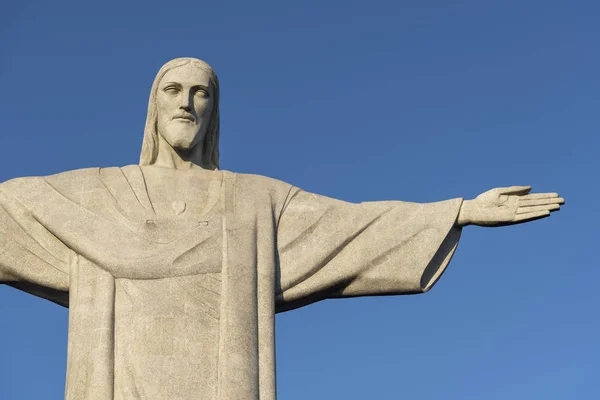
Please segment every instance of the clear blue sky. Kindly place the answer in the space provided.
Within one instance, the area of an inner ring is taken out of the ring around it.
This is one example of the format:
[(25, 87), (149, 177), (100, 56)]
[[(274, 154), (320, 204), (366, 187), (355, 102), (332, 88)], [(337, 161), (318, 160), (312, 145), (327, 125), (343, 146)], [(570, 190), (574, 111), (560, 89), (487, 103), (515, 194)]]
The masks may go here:
[[(600, 1), (446, 1), (235, 1), (211, 2), (37, 1), (4, 3), (0, 19), (0, 182), (17, 176), (46, 175), (76, 168), (134, 164), (138, 161), (150, 85), (159, 67), (172, 57), (198, 56), (214, 65), (222, 84), (221, 168), (272, 176), (317, 193), (350, 201), (394, 199), (425, 202), (457, 197), (471, 198), (495, 186), (532, 184), (536, 192), (557, 191), (568, 200), (563, 210), (540, 222), (500, 229), (467, 228), (449, 270), (433, 290), (426, 295), (330, 300), (277, 317), (278, 394), (281, 400), (330, 399), (541, 399), (600, 398), (597, 380), (600, 364), (598, 228), (600, 125)], [(5, 286), (0, 287), (0, 399), (60, 399), (64, 389), (68, 310)]]

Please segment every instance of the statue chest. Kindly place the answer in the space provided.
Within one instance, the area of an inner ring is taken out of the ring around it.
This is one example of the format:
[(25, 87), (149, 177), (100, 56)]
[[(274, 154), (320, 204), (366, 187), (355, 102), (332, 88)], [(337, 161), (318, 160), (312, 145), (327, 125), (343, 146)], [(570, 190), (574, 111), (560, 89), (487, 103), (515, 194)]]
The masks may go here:
[(158, 279), (221, 272), (223, 237), (223, 193), (221, 176), (217, 174), (208, 174), (184, 181), (163, 177), (152, 184), (144, 176), (139, 168), (135, 168), (101, 170), (99, 176), (102, 185), (83, 193), (80, 203), (85, 212), (80, 211), (69, 220), (86, 222), (72, 225), (77, 231), (71, 248), (110, 273), (116, 278), (139, 279)]

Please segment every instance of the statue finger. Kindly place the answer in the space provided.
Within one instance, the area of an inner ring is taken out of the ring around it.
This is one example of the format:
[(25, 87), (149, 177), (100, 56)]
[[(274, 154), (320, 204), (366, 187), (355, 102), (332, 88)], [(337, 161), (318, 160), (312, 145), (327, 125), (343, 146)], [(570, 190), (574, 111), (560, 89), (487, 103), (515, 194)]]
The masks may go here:
[(547, 205), (537, 206), (519, 207), (517, 210), (516, 214), (524, 214), (533, 212), (546, 211), (551, 211), (549, 212), (555, 211), (560, 209), (560, 204), (549, 204)]
[(543, 218), (550, 216), (550, 211), (545, 210), (547, 211), (540, 211), (521, 214), (516, 215), (514, 219), (513, 217), (513, 222), (516, 223), (525, 222)]
[(555, 198), (559, 197), (558, 193), (536, 193), (532, 194), (529, 194), (521, 196), (520, 199), (525, 200), (533, 200), (549, 198)]
[(519, 207), (534, 206), (544, 205), (555, 204), (564, 204), (565, 200), (562, 198), (557, 197), (557, 198), (534, 199), (532, 200), (519, 198)]
[(531, 186), (510, 186), (512, 187), (499, 188), (499, 190), (500, 194), (509, 195), (518, 195), (520, 196), (528, 194), (531, 190)]

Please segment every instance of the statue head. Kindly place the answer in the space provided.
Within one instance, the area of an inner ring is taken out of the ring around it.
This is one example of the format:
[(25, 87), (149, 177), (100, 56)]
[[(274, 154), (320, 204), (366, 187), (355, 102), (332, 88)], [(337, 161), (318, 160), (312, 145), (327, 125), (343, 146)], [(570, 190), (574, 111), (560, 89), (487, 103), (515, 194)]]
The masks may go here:
[(212, 67), (203, 61), (193, 58), (178, 58), (168, 62), (161, 67), (152, 85), (149, 101), (147, 118), (145, 127), (140, 160), (140, 165), (151, 165), (155, 163), (159, 152), (159, 140), (162, 139), (177, 151), (190, 152), (196, 148), (201, 149), (201, 167), (208, 169), (217, 169), (219, 165), (219, 86), (218, 79)]

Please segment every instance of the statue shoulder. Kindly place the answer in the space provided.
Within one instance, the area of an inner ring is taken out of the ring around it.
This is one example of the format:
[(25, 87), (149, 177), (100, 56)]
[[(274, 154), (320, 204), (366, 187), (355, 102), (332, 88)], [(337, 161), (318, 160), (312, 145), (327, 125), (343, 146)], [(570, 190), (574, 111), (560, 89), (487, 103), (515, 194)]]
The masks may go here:
[(20, 193), (27, 195), (27, 193), (44, 193), (48, 190), (53, 190), (68, 198), (73, 199), (77, 198), (83, 192), (91, 192), (95, 190), (102, 191), (106, 190), (105, 181), (112, 176), (122, 177), (129, 170), (130, 166), (126, 167), (86, 168), (66, 171), (50, 175), (22, 177), (12, 179), (0, 184), (1, 191), (9, 192), (18, 197)]
[(256, 191), (277, 192), (288, 192), (292, 186), (292, 185), (277, 179), (255, 174), (237, 173), (232, 173), (224, 170), (224, 174), (232, 174), (235, 176), (236, 188), (248, 187), (252, 190)]
[(98, 175), (99, 168), (87, 168), (83, 169), (73, 170), (45, 176), (30, 176), (14, 178), (1, 183), (2, 188), (6, 190), (30, 190), (34, 187), (40, 184), (47, 183), (51, 185), (63, 186), (84, 180), (86, 180)]
[(56, 174), (41, 177), (44, 182), (59, 192), (64, 193), (68, 193), (76, 191), (81, 191), (83, 187), (89, 190), (100, 184), (99, 178), (100, 172), (103, 168), (86, 168), (82, 169), (72, 170)]
[(287, 197), (294, 186), (290, 184), (277, 179), (255, 174), (238, 173), (234, 173), (227, 171), (223, 171), (227, 180), (228, 174), (235, 182), (235, 187), (236, 195), (242, 195), (245, 197), (253, 198), (261, 202), (268, 199), (277, 209), (278, 205), (283, 205)]
[(99, 187), (98, 172), (100, 168), (88, 168), (68, 171), (60, 173), (44, 176), (31, 176), (14, 178), (0, 184), (0, 200), (3, 201), (9, 198), (17, 199), (21, 204), (28, 207), (37, 204), (41, 204), (56, 201), (56, 198), (67, 199), (77, 203), (80, 197), (82, 192), (90, 191), (95, 187)]

